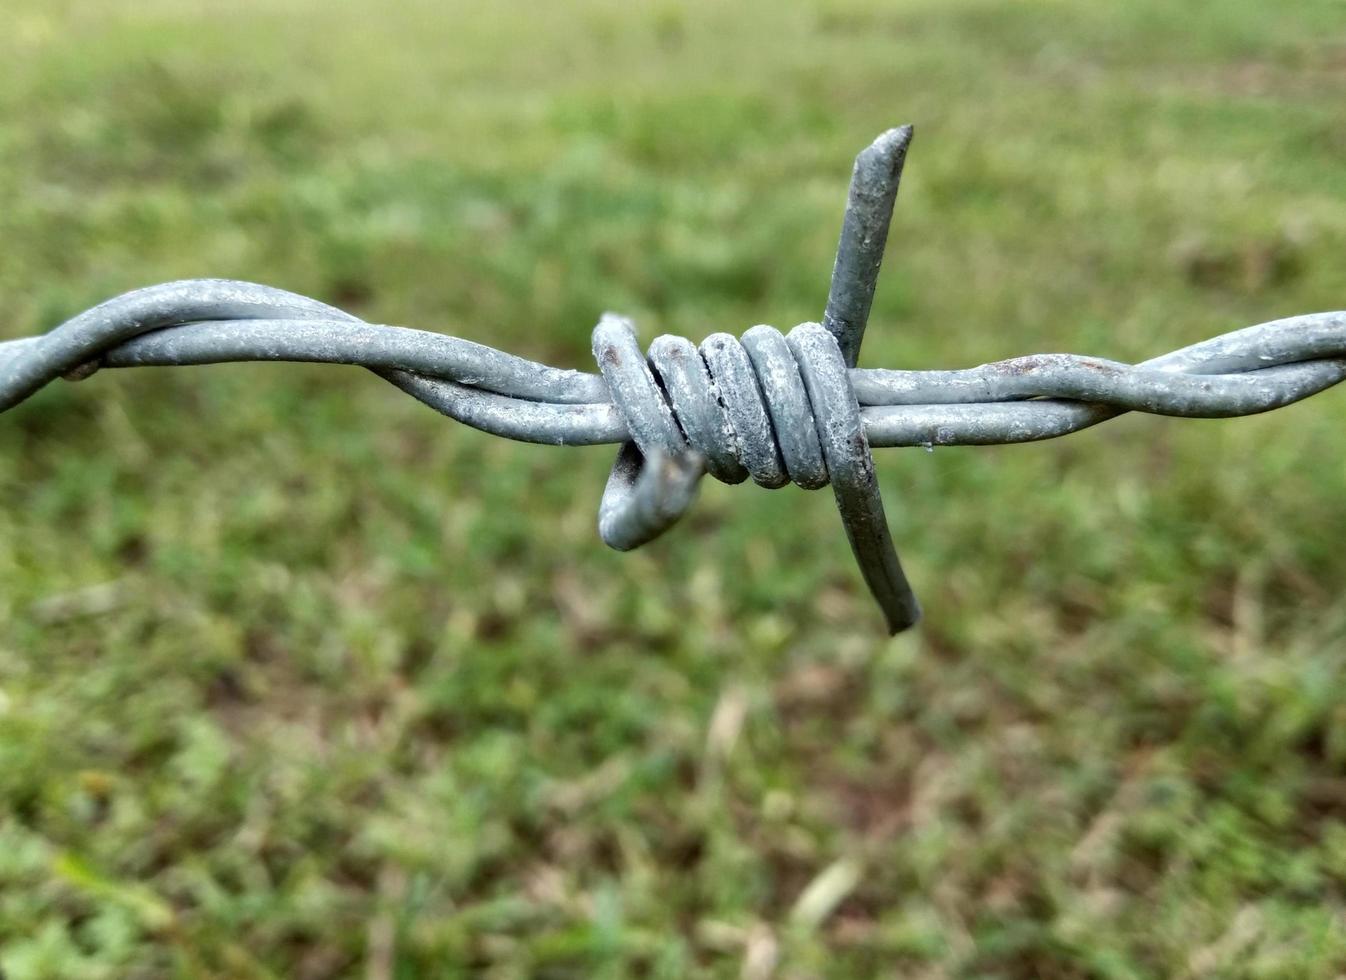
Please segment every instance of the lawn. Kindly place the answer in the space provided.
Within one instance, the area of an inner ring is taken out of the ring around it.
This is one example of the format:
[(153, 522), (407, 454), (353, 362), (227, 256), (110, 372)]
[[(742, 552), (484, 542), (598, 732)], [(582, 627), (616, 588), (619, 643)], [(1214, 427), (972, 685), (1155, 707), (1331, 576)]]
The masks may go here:
[[(612, 450), (513, 445), (453, 424), (354, 367), (243, 365), (102, 373), (80, 384), (58, 383), (0, 419), (0, 961), (5, 980), (140, 978), (738, 977), (1093, 978), (1339, 978), (1346, 963), (1346, 390), (1249, 420), (1193, 421), (1129, 416), (1067, 439), (1033, 445), (876, 453), (895, 537), (927, 612), (921, 628), (890, 641), (853, 565), (829, 494), (706, 484), (691, 517), (650, 548), (620, 555), (600, 545), (594, 515)], [(853, 155), (887, 126), (917, 125), (861, 365), (955, 368), (1030, 352), (1070, 351), (1134, 361), (1240, 326), (1346, 304), (1346, 6), (1339, 0), (1024, 0), (492, 4), (7, 0), (0, 40), (0, 337), (32, 335), (121, 290), (194, 275), (252, 279), (306, 293), (369, 319), (453, 333), (559, 366), (592, 369), (588, 332), (604, 309), (632, 315), (646, 339), (819, 318)]]

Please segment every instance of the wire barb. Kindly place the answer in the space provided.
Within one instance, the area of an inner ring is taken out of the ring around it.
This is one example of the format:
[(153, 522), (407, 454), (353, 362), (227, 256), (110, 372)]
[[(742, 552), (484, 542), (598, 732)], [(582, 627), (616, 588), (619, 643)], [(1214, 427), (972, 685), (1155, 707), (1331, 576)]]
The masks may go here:
[(856, 160), (823, 323), (803, 323), (785, 334), (761, 324), (742, 335), (713, 334), (697, 346), (679, 336), (660, 336), (642, 353), (630, 321), (608, 313), (592, 331), (597, 374), (554, 368), (449, 335), (369, 323), (319, 301), (268, 286), (225, 280), (187, 280), (139, 289), (107, 301), (36, 337), (0, 342), (0, 412), (12, 408), (58, 378), (79, 381), (106, 367), (198, 365), (240, 361), (300, 361), (363, 366), (443, 414), (482, 431), (520, 441), (558, 445), (622, 444), (599, 508), (602, 540), (623, 551), (663, 534), (691, 505), (701, 476), (774, 488), (791, 482), (810, 490), (831, 484), (852, 550), (892, 633), (916, 623), (920, 612), (894, 549), (875, 475), (871, 447), (1004, 444), (1060, 437), (1130, 411), (1185, 417), (1236, 417), (1283, 407), (1346, 380), (1346, 312), (1311, 313), (1240, 329), (1134, 365), (1071, 354), (1033, 355), (961, 370), (867, 370), (855, 366), (871, 306), (911, 128), (884, 132)]

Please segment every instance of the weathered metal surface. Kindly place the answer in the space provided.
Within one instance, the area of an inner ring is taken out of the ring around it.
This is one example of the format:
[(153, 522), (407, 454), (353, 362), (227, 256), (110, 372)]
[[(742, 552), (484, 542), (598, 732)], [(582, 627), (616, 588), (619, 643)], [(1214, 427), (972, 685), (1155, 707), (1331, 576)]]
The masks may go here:
[(998, 444), (1058, 437), (1130, 411), (1189, 417), (1228, 417), (1266, 411), (1300, 400), (1346, 379), (1346, 312), (1309, 313), (1242, 329), (1136, 364), (1068, 354), (1033, 355), (962, 370), (856, 369), (911, 130), (907, 126), (884, 133), (857, 157), (824, 322), (797, 326), (786, 335), (760, 324), (742, 335), (714, 334), (698, 346), (679, 336), (660, 336), (642, 353), (630, 322), (608, 313), (592, 332), (598, 374), (553, 368), (462, 339), (421, 330), (370, 324), (318, 301), (267, 286), (220, 280), (192, 280), (149, 287), (107, 301), (37, 337), (0, 342), (0, 412), (14, 406), (56, 379), (81, 380), (102, 368), (274, 360), (361, 365), (448, 417), (487, 432), (522, 441), (563, 445), (623, 444), (600, 503), (600, 531), (607, 544), (625, 551), (666, 531), (692, 503), (702, 474), (733, 484), (750, 477), (764, 487), (832, 485), (852, 549), (892, 632), (911, 626), (920, 614), (891, 542), (869, 447)]

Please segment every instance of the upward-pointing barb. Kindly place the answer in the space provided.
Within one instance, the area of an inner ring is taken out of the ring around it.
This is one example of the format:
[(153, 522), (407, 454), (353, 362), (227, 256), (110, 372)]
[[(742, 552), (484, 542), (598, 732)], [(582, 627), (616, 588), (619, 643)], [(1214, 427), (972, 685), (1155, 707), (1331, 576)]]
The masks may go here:
[(823, 324), (836, 338), (848, 367), (856, 365), (879, 274), (892, 215), (908, 148), (915, 131), (910, 124), (885, 131), (856, 157)]

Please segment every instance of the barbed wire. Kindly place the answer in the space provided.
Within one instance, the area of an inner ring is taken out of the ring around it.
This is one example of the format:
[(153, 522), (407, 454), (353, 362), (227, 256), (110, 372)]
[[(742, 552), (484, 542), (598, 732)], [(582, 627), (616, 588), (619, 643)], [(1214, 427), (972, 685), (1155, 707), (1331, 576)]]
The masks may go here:
[(827, 307), (821, 323), (803, 323), (785, 334), (768, 325), (753, 326), (739, 338), (720, 332), (695, 345), (680, 336), (660, 336), (643, 353), (630, 320), (606, 313), (592, 332), (598, 374), (554, 368), (457, 337), (397, 326), (371, 324), (313, 299), (264, 285), (225, 280), (185, 280), (132, 291), (97, 306), (36, 337), (0, 342), (0, 413), (57, 379), (82, 380), (102, 368), (199, 365), (243, 361), (321, 362), (364, 366), (442, 414), (487, 433), (520, 441), (558, 445), (622, 444), (599, 507), (599, 533), (608, 545), (626, 551), (659, 536), (689, 508), (701, 475), (773, 488), (792, 483), (811, 490), (831, 484), (852, 550), (892, 634), (913, 625), (921, 614), (892, 543), (874, 470), (870, 447), (984, 445), (1063, 437), (1128, 411), (1201, 418), (1252, 415), (1296, 402), (1346, 379), (1346, 311), (1285, 318), (1242, 329), (1134, 365), (1072, 354), (1031, 355), (960, 370), (861, 369), (856, 366), (912, 129), (903, 127), (885, 132), (856, 159)]

